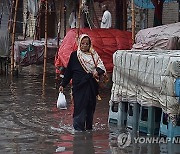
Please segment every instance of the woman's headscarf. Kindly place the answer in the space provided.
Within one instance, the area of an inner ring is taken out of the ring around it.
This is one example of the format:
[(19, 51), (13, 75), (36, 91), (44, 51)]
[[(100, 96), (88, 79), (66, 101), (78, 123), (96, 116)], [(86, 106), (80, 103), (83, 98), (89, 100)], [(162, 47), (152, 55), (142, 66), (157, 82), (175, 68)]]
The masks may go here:
[(81, 51), (80, 46), (81, 42), (84, 37), (88, 37), (90, 40), (90, 37), (86, 34), (82, 34), (79, 39), (78, 46), (77, 55), (78, 59), (80, 62), (82, 66), (87, 73), (93, 73), (96, 69), (96, 67), (98, 67), (105, 71), (106, 73), (106, 69), (100, 57), (96, 51), (92, 48), (92, 42), (91, 40), (91, 45), (89, 51), (90, 52), (85, 52)]

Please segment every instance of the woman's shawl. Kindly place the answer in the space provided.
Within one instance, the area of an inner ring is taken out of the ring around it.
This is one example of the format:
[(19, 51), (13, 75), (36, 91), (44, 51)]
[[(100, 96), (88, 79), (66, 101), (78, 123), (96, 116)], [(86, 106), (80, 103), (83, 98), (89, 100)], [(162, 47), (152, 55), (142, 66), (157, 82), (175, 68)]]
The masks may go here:
[(92, 44), (88, 53), (87, 52), (83, 52), (80, 50), (80, 46), (81, 42), (84, 37), (90, 37), (86, 34), (82, 34), (80, 37), (78, 45), (77, 55), (78, 59), (84, 70), (88, 73), (93, 73), (96, 69), (98, 67), (105, 71), (106, 73), (106, 69), (100, 57), (96, 51), (92, 48)]

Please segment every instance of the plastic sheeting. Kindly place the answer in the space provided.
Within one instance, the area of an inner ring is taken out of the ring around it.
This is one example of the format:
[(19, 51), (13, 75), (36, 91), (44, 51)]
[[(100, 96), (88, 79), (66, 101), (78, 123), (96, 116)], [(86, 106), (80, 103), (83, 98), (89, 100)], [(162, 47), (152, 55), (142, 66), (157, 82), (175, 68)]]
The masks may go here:
[(168, 41), (173, 37), (178, 36), (176, 37), (180, 37), (180, 22), (177, 23), (169, 24), (161, 26), (159, 26), (151, 28), (144, 29), (139, 31), (136, 35), (135, 40), (135, 44), (133, 44), (133, 46), (132, 50), (157, 50), (166, 49)]
[[(27, 66), (33, 64), (42, 64), (44, 59), (44, 51), (45, 41), (35, 40), (28, 40), (26, 41), (15, 41), (14, 50), (14, 57), (16, 64), (23, 66)], [(55, 54), (57, 51), (57, 41), (54, 39), (48, 39), (47, 42), (47, 59), (49, 63), (51, 59), (52, 63), (55, 56)]]
[(0, 1), (0, 17), (1, 15), (0, 20), (0, 57), (5, 57), (9, 56), (10, 51), (9, 50), (9, 35), (8, 28), (9, 12), (9, 5), (7, 1), (8, 0), (4, 0)]
[(9, 32), (8, 34), (7, 30), (5, 30), (3, 35), (2, 36), (0, 31), (0, 57), (8, 57), (10, 55), (9, 44)]
[(154, 51), (116, 51), (113, 56), (113, 65), (114, 63), (112, 82), (113, 80), (113, 86), (111, 92), (111, 100), (117, 102), (123, 101), (133, 102), (137, 102), (142, 105), (147, 106), (152, 106), (161, 107), (165, 113), (169, 114), (169, 115), (175, 124), (176, 119), (175, 117), (180, 114), (180, 105), (178, 102), (179, 98), (175, 96), (175, 87), (174, 83), (176, 79), (180, 77), (180, 51), (174, 51), (159, 51), (158, 52)]
[[(131, 49), (132, 45), (131, 32), (126, 31), (122, 31), (115, 29), (92, 29), (83, 28), (85, 29), (80, 29), (79, 33), (81, 34), (84, 33), (89, 35), (92, 41), (93, 47), (98, 53), (103, 61), (107, 70), (107, 72), (112, 72), (113, 68), (113, 59), (112, 61), (113, 53), (117, 50), (126, 50)], [(67, 34), (64, 39), (59, 49), (58, 54), (56, 57), (55, 62), (56, 69), (57, 68), (62, 66), (66, 67), (69, 60), (70, 55), (73, 51), (77, 50), (77, 45), (76, 41), (78, 30), (79, 29), (71, 29)], [(56, 71), (57, 73), (59, 72), (57, 71)]]

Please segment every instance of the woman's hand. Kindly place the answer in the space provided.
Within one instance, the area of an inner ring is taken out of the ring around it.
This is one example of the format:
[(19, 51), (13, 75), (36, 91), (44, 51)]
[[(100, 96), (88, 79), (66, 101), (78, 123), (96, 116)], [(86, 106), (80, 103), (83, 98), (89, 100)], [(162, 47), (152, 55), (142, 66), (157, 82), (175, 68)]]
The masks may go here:
[(107, 73), (102, 74), (104, 75), (104, 81), (106, 84), (109, 80), (109, 78), (107, 74)]
[(64, 89), (61, 85), (59, 88), (59, 92), (62, 92), (62, 94)]
[(99, 81), (99, 76), (97, 71), (96, 70), (93, 72), (93, 77), (97, 80), (95, 81)]

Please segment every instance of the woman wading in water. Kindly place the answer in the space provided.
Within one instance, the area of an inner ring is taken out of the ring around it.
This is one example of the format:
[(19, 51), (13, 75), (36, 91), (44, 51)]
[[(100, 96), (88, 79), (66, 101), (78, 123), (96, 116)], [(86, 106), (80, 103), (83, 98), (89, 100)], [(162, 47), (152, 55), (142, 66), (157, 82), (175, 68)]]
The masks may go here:
[(77, 51), (72, 52), (64, 75), (64, 78), (58, 90), (63, 91), (63, 89), (70, 81), (72, 78), (72, 92), (74, 103), (73, 124), (74, 129), (79, 131), (92, 130), (94, 111), (95, 113), (96, 101), (96, 97), (98, 94), (98, 81), (100, 76), (102, 75), (106, 75), (106, 70), (104, 65), (100, 57), (97, 53), (92, 47), (91, 40), (89, 36), (83, 33), (80, 37)]

